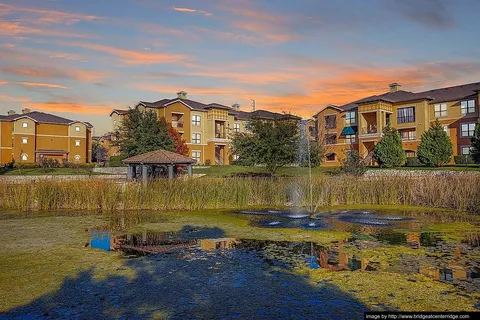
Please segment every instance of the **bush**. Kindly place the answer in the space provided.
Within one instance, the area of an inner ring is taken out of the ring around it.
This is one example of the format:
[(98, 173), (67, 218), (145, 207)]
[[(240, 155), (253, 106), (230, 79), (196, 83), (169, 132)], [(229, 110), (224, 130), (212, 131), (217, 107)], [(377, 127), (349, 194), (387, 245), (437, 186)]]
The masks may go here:
[(406, 160), (405, 166), (408, 167), (417, 167), (424, 166), (417, 157), (407, 157)]
[(400, 166), (404, 164), (406, 156), (402, 145), (402, 141), (397, 129), (388, 126), (383, 129), (383, 136), (375, 147), (374, 154), (374, 160), (382, 167), (390, 168)]
[(470, 156), (471, 156), (472, 161), (478, 164), (480, 164), (480, 119), (476, 124), (473, 136), (471, 138), (471, 145), (472, 147)]
[(459, 156), (455, 156), (454, 159), (455, 164), (460, 165), (464, 165), (475, 164), (475, 163), (472, 158), (472, 157), (464, 155), (457, 155)]
[(42, 168), (56, 168), (60, 167), (60, 164), (58, 160), (56, 159), (49, 158), (43, 157), (45, 158), (41, 158), (39, 162), (39, 167)]
[(211, 160), (210, 159), (206, 159), (204, 164), (206, 165), (204, 166), (210, 166), (211, 164)]
[(111, 156), (108, 163), (110, 167), (122, 167), (126, 165), (121, 161), (124, 159), (124, 156), (120, 156), (122, 155), (118, 156)]
[(438, 120), (437, 120), (427, 131), (423, 133), (420, 144), (417, 151), (419, 160), (427, 166), (433, 167), (437, 167), (442, 166), (450, 162), (453, 152), (452, 148), (452, 144), (450, 138), (444, 130), (443, 127)]
[(356, 150), (350, 150), (350, 151), (346, 153), (346, 158), (342, 163), (340, 170), (345, 173), (357, 175), (363, 175), (366, 171), (367, 169), (360, 156), (359, 152)]
[(19, 163), (15, 163), (14, 166), (15, 169), (24, 169), (39, 168), (39, 165), (36, 163), (29, 163), (17, 162)]

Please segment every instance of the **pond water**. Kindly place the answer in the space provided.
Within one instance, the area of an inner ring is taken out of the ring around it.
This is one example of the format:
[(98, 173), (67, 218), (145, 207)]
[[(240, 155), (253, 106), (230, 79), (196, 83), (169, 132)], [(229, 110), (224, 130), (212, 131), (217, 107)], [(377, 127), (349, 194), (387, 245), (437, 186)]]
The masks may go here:
[[(432, 211), (380, 210), (329, 210), (310, 215), (300, 210), (263, 209), (214, 212), (127, 213), (111, 216), (95, 227), (81, 231), (90, 238), (81, 248), (83, 255), (102, 253), (90, 267), (108, 270), (110, 258), (119, 257), (122, 264), (109, 273), (134, 270), (135, 277), (112, 275), (98, 279), (88, 270), (64, 280), (59, 289), (0, 315), (0, 319), (108, 318), (139, 319), (155, 317), (163, 319), (329, 319), (362, 318), (365, 310), (480, 310), (480, 221), (477, 216)], [(57, 229), (48, 235), (54, 239), (58, 233), (59, 249), (66, 233)], [(55, 224), (60, 222), (69, 217), (56, 217)]]

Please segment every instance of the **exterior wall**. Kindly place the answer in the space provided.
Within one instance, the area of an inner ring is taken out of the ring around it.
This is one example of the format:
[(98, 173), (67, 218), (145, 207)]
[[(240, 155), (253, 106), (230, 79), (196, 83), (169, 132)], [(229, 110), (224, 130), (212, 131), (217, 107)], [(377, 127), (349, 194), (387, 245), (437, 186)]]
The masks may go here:
[[(22, 118), (13, 122), (13, 157), (15, 161), (22, 162), (35, 162), (35, 155), (36, 143), (35, 138), (36, 126), (34, 121), (28, 118)], [(27, 160), (21, 160), (21, 154), (27, 154)], [(23, 143), (23, 138), (27, 138), (28, 140), (26, 144)], [(27, 123), (27, 127), (23, 127), (23, 123)]]
[(13, 127), (13, 122), (0, 122), (0, 161), (3, 165), (13, 160), (13, 139), (12, 135)]

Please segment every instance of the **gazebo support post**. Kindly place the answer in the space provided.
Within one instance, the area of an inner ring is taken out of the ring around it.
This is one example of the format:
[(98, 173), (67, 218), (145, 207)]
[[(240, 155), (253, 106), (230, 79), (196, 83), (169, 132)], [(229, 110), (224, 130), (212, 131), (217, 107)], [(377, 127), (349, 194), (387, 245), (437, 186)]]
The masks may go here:
[(189, 164), (187, 168), (188, 170), (188, 176), (192, 176), (193, 174), (193, 167), (190, 163), (190, 166)]
[(132, 178), (134, 181), (137, 177), (137, 169), (136, 165), (131, 165), (132, 171)]
[(129, 180), (133, 180), (133, 175), (134, 167), (130, 165), (128, 167), (127, 175), (127, 179)]
[(174, 178), (173, 165), (169, 164), (171, 165), (168, 165), (168, 179), (171, 180)]
[(142, 179), (143, 183), (146, 183), (148, 179), (148, 166), (146, 165), (142, 165)]

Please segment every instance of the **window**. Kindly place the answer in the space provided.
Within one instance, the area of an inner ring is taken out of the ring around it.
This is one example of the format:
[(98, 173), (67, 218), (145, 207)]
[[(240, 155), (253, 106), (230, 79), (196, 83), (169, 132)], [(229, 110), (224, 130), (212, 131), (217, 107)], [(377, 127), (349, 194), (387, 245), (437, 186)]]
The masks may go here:
[(325, 137), (326, 144), (334, 144), (338, 143), (336, 141), (336, 134), (327, 134)]
[(199, 115), (192, 115), (192, 126), (200, 126), (201, 124), (201, 116)]
[(326, 156), (326, 161), (336, 161), (336, 154), (334, 153), (328, 153)]
[(397, 123), (399, 124), (406, 123), (415, 122), (415, 107), (409, 107), (405, 108), (401, 108), (397, 109)]
[(74, 159), (75, 161), (76, 162), (80, 161), (81, 157), (80, 155), (75, 155)]
[(75, 146), (80, 146), (80, 140), (75, 140)]
[(76, 132), (80, 132), (80, 126), (75, 126), (75, 130)]
[(439, 104), (435, 104), (434, 107), (434, 114), (435, 118), (447, 116), (447, 105), (446, 103), (443, 103)]
[(345, 137), (346, 143), (350, 143), (351, 144), (356, 142), (356, 135), (345, 135)]
[(416, 156), (416, 152), (411, 150), (405, 150), (405, 153), (406, 157), (414, 157)]
[(469, 100), (467, 101), (461, 101), (461, 112), (462, 114), (473, 113), (475, 112), (475, 100)]
[(24, 161), (28, 160), (28, 155), (24, 153), (24, 154), (21, 155), (21, 160)]
[(356, 112), (354, 111), (347, 111), (346, 113), (345, 124), (346, 126), (351, 125), (355, 125), (356, 123)]
[(414, 130), (400, 130), (399, 132), (402, 139), (403, 140), (416, 140), (416, 131)]
[(201, 142), (201, 137), (200, 133), (193, 133), (192, 136), (192, 143), (195, 144), (200, 144)]
[(475, 129), (475, 123), (463, 123), (465, 124), (461, 124), (461, 137), (472, 137)]
[(472, 147), (471, 149), (471, 146), (462, 146), (461, 149), (461, 154), (464, 155), (470, 155)]
[(22, 143), (24, 144), (28, 144), (28, 138), (24, 137), (22, 139)]
[(240, 124), (238, 123), (234, 123), (233, 127), (233, 131), (236, 133), (239, 133), (240, 131)]
[(192, 151), (192, 159), (193, 159), (197, 162), (195, 163), (199, 163), (201, 160), (201, 152), (199, 151)]
[(325, 117), (325, 128), (327, 129), (331, 129), (336, 128), (336, 115), (328, 115), (326, 116)]
[(22, 126), (23, 128), (27, 128), (28, 126), (28, 122), (22, 122)]
[(448, 125), (444, 125), (443, 128), (443, 130), (448, 134), (446, 135), (450, 136), (449, 130), (449, 126)]

